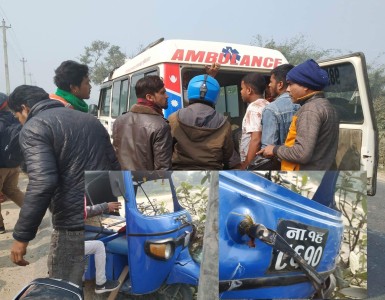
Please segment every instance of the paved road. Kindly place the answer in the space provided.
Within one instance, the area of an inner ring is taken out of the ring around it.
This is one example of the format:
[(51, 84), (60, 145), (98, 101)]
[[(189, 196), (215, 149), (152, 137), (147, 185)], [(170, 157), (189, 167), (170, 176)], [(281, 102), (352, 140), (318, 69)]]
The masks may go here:
[(385, 173), (378, 173), (377, 191), (375, 196), (371, 197), (368, 197), (368, 295), (371, 300), (381, 300), (385, 299), (385, 231), (385, 201), (384, 197), (385, 193)]

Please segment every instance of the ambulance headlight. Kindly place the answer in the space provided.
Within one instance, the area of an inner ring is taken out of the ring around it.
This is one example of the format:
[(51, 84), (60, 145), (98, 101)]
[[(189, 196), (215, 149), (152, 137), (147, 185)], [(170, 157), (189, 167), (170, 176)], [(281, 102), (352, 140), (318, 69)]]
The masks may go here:
[(150, 256), (156, 259), (161, 260), (166, 260), (170, 259), (173, 255), (175, 250), (175, 244), (173, 240), (171, 239), (166, 239), (168, 240), (150, 241), (146, 241), (145, 246), (145, 253)]

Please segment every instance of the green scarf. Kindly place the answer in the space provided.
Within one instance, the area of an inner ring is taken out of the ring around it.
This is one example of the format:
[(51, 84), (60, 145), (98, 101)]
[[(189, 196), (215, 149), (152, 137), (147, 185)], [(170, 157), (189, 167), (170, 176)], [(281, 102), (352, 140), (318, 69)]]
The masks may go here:
[(78, 110), (84, 112), (88, 112), (88, 106), (84, 100), (78, 98), (69, 92), (57, 88), (57, 89), (55, 94), (63, 98), (73, 106), (75, 110)]

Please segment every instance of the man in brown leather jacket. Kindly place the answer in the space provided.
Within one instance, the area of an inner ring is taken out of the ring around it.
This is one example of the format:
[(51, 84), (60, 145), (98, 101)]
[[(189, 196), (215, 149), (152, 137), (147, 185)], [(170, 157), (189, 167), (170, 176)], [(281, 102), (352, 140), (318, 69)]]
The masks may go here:
[(135, 87), (138, 102), (126, 113), (116, 119), (113, 126), (113, 145), (122, 169), (137, 170), (166, 170), (171, 169), (172, 147), (172, 143), (171, 130), (167, 120), (163, 116), (162, 109), (168, 108), (168, 97), (163, 82), (159, 76), (151, 75), (143, 78), (138, 81)]

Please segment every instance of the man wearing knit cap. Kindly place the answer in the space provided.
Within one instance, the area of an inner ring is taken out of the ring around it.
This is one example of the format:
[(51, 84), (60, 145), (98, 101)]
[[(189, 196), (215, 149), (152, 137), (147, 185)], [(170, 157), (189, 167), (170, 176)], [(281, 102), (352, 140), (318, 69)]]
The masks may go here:
[(279, 146), (269, 145), (257, 153), (267, 157), (271, 157), (276, 156), (282, 160), (281, 170), (329, 170), (335, 168), (335, 156), (337, 151), (339, 128), (339, 119), (336, 111), (330, 103), (325, 97), (322, 91), (329, 83), (327, 72), (320, 68), (314, 60), (310, 59), (295, 67), (287, 74), (286, 79), (288, 83), (288, 91), (294, 103), (298, 103), (301, 107), (294, 116), (284, 145)]

